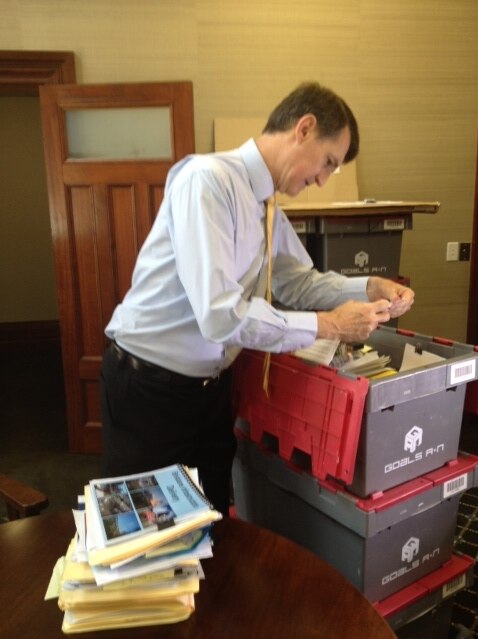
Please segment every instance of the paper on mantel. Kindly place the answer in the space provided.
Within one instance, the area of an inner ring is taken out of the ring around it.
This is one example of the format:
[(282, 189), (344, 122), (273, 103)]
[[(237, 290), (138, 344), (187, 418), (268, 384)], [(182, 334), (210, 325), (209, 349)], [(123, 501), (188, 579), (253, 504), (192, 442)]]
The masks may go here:
[(431, 364), (446, 360), (445, 358), (425, 350), (417, 349), (414, 345), (407, 343), (405, 346), (402, 363), (399, 371), (402, 372), (414, 369)]
[(317, 364), (328, 365), (330, 364), (335, 354), (341, 340), (335, 339), (331, 340), (325, 339), (317, 339), (309, 347), (302, 349), (298, 349), (293, 354), (300, 358)]
[(383, 200), (367, 199), (350, 202), (351, 201), (335, 201), (331, 204), (339, 206), (345, 206), (349, 207), (354, 206), (358, 208), (373, 204), (382, 206), (389, 205), (399, 205), (406, 204), (406, 201), (390, 200)]

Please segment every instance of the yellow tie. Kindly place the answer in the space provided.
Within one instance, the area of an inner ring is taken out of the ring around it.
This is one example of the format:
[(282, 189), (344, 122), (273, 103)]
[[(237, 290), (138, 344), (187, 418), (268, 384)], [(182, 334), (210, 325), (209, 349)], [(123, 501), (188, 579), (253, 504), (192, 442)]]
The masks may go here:
[[(272, 300), (271, 286), (272, 268), (272, 235), (273, 221), (275, 206), (275, 197), (273, 195), (265, 201), (265, 230), (266, 248), (267, 260), (266, 283), (266, 294), (265, 292), (266, 301), (270, 304)], [(268, 394), (268, 388), (270, 361), (271, 353), (266, 351), (263, 366), (263, 388), (267, 396)]]

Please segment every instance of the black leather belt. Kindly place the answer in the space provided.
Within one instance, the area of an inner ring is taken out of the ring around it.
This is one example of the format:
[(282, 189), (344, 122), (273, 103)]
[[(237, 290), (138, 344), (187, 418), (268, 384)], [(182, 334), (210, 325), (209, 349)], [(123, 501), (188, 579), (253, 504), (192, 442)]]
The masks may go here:
[(220, 377), (194, 377), (183, 375), (142, 359), (124, 350), (115, 342), (110, 342), (109, 347), (110, 354), (113, 354), (117, 361), (132, 368), (137, 371), (143, 371), (147, 370), (153, 372), (156, 378), (162, 381), (176, 385), (196, 385), (207, 386), (208, 384), (217, 382)]

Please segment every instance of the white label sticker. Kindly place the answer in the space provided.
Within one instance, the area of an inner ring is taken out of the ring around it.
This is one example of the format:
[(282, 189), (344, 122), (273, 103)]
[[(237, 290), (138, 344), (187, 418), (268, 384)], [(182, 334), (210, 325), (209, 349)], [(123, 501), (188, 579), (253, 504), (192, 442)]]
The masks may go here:
[(467, 484), (468, 475), (466, 473), (446, 482), (445, 483), (443, 489), (443, 497), (447, 498), (457, 493), (464, 491), (468, 487)]
[(307, 228), (306, 221), (292, 221), (292, 225), (296, 233), (305, 233), (307, 232)]
[(405, 222), (403, 218), (399, 218), (401, 219), (385, 219), (384, 222), (384, 230), (404, 230), (405, 226)]
[(443, 585), (442, 592), (443, 598), (450, 596), (456, 592), (460, 590), (466, 586), (466, 574), (464, 574), (459, 576), (447, 583)]
[(460, 362), (451, 365), (450, 370), (450, 384), (456, 384), (461, 383), (475, 379), (476, 363), (476, 359)]

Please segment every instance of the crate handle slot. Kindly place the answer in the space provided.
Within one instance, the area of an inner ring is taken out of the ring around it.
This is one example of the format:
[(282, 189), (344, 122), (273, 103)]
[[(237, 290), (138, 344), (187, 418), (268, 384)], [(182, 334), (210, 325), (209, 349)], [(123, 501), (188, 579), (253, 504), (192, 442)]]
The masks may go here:
[(261, 437), (260, 444), (261, 447), (271, 453), (278, 454), (279, 450), (279, 441), (278, 437), (267, 432), (263, 432)]
[(312, 459), (311, 455), (294, 447), (290, 459), (290, 465), (308, 473), (311, 473), (312, 469)]
[(392, 405), (381, 409), (381, 411), (379, 412), (383, 413), (388, 411), (389, 412), (393, 412), (395, 409), (395, 405)]

